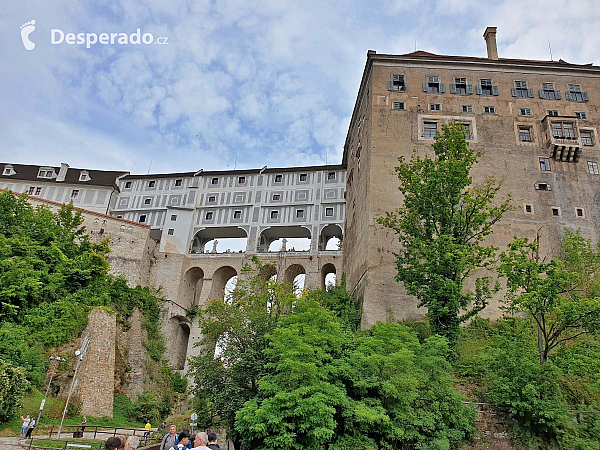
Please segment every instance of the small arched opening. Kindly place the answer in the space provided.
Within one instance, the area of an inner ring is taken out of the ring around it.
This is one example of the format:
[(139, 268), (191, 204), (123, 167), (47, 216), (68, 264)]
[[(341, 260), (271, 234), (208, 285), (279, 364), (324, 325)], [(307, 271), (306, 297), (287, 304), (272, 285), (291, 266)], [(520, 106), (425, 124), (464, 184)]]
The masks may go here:
[(204, 280), (204, 273), (202, 269), (198, 267), (193, 267), (186, 272), (183, 278), (183, 282), (181, 286), (178, 302), (181, 306), (187, 309), (191, 306), (198, 306)]
[(172, 358), (171, 360), (174, 367), (179, 370), (183, 370), (185, 368), (185, 364), (187, 357), (187, 352), (190, 334), (190, 328), (185, 317), (175, 316), (169, 320), (172, 334), (174, 338), (172, 341)]
[(319, 238), (319, 250), (322, 251), (337, 250), (341, 250), (341, 243), (343, 239), (343, 235), (342, 230), (340, 226), (336, 224), (329, 224), (322, 229)]
[(285, 281), (293, 285), (294, 293), (297, 296), (299, 296), (304, 288), (306, 273), (305, 269), (302, 265), (298, 264), (291, 264), (286, 270), (284, 275)]
[(259, 252), (282, 252), (309, 251), (311, 246), (311, 232), (307, 227), (301, 226), (273, 226), (262, 230), (259, 240), (258, 249)]
[(327, 289), (331, 285), (335, 285), (337, 280), (336, 278), (337, 272), (335, 267), (332, 263), (327, 263), (322, 267), (321, 271), (322, 285), (322, 289)]
[(212, 285), (210, 297), (212, 299), (216, 299), (223, 300), (225, 296), (227, 284), (233, 277), (237, 277), (237, 271), (233, 267), (229, 266), (223, 266), (216, 270), (213, 276), (212, 281)]
[(200, 230), (195, 234), (191, 244), (190, 253), (194, 254), (201, 253), (241, 253), (245, 252), (247, 244), (247, 233), (245, 229), (238, 227), (216, 227), (212, 228), (207, 228)]

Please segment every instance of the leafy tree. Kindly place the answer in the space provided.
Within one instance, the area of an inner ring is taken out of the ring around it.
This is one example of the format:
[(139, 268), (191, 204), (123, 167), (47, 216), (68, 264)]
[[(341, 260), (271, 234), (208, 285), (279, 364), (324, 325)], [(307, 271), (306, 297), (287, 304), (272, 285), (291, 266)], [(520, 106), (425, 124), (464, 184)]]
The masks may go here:
[(506, 251), (501, 254), (501, 264), (498, 272), (507, 279), (507, 295), (508, 309), (514, 312), (526, 312), (534, 319), (538, 330), (538, 348), (540, 364), (545, 364), (551, 351), (562, 344), (586, 333), (594, 332), (600, 330), (600, 284), (597, 279), (600, 268), (600, 246), (594, 249), (590, 241), (582, 237), (579, 231), (575, 232), (566, 230), (563, 242), (563, 258), (547, 261), (541, 258), (539, 253), (540, 235), (539, 230), (535, 240), (531, 242), (526, 238), (515, 238)]
[[(195, 381), (194, 392), (197, 406), (211, 416), (207, 422), (226, 427), (235, 447), (239, 448), (240, 438), (235, 429), (235, 415), (245, 402), (255, 397), (258, 391), (258, 382), (267, 372), (267, 363), (272, 359), (262, 351), (268, 346), (267, 335), (274, 330), (281, 316), (290, 310), (295, 298), (292, 284), (276, 282), (269, 279), (275, 269), (272, 265), (260, 262), (255, 256), (250, 264), (246, 265), (243, 269), (236, 286), (228, 300), (210, 300), (199, 314), (199, 326), (203, 336), (200, 342), (201, 350), (199, 356), (190, 360), (190, 369)], [(215, 358), (215, 348), (219, 353)]]
[(325, 290), (316, 290), (309, 293), (307, 298), (316, 299), (321, 305), (334, 312), (344, 325), (348, 327), (351, 331), (356, 331), (360, 328), (362, 311), (357, 306), (355, 300), (352, 296), (346, 289), (346, 279), (345, 274), (342, 274), (342, 279), (340, 285), (331, 285)]
[(399, 189), (404, 197), (404, 204), (394, 212), (387, 212), (385, 216), (378, 219), (378, 223), (395, 231), (402, 247), (396, 255), (397, 274), (396, 280), (404, 283), (407, 292), (420, 300), (419, 306), (428, 307), (428, 320), (433, 331), (447, 337), (452, 345), (456, 342), (460, 323), (470, 319), (484, 309), (493, 293), (498, 289), (489, 276), (476, 277), (474, 291), (465, 290), (465, 280), (478, 269), (488, 269), (492, 267), (497, 248), (483, 244), (484, 239), (492, 232), (492, 228), (510, 208), (510, 196), (496, 207), (493, 202), (501, 186), (494, 178), (488, 177), (484, 183), (473, 187), (470, 173), (481, 154), (470, 148), (466, 142), (464, 128), (461, 124), (446, 124), (433, 145), (434, 157), (420, 156), (415, 153), (408, 163), (402, 156), (396, 170), (400, 183)]
[(0, 423), (5, 421), (12, 417), (15, 410), (19, 405), (22, 398), (28, 389), (29, 384), (22, 369), (0, 359)]
[(378, 323), (363, 335), (353, 334), (329, 311), (310, 299), (301, 299), (296, 304), (292, 313), (283, 318), (271, 336), (269, 348), (264, 352), (272, 358), (268, 374), (259, 380), (259, 396), (247, 402), (237, 415), (236, 429), (244, 439), (245, 448), (288, 449), (360, 449), (395, 448), (450, 449), (469, 437), (473, 430), (474, 411), (462, 404), (460, 395), (453, 389), (447, 360), (448, 348), (445, 339), (438, 336), (427, 339), (422, 346), (416, 335), (403, 325), (391, 323)]

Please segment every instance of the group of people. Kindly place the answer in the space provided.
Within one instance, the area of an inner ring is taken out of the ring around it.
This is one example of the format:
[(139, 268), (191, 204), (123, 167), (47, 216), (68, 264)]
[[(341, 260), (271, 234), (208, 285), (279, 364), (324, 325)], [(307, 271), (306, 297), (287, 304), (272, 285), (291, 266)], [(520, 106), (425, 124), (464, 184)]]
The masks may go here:
[(180, 433), (176, 433), (176, 425), (171, 425), (169, 433), (167, 433), (161, 441), (160, 450), (184, 450), (188, 449), (199, 450), (221, 450), (217, 442), (217, 434), (210, 432), (198, 432), (192, 437), (187, 429), (182, 430)]
[(36, 420), (28, 415), (24, 418), (25, 417), (21, 416), (20, 419), (23, 423), (21, 428), (19, 437), (21, 438), (25, 438), (27, 439), (31, 437), (31, 434), (36, 425)]

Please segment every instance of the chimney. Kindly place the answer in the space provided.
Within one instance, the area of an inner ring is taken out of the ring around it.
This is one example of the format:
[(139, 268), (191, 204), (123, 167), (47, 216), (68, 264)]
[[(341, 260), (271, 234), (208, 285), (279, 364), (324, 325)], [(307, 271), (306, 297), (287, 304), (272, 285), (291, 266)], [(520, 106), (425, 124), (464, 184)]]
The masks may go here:
[(66, 176), (69, 165), (65, 163), (61, 163), (61, 167), (60, 167), (58, 175), (56, 179), (57, 182), (61, 182), (64, 181)]
[(487, 48), (487, 55), (488, 59), (494, 60), (498, 60), (498, 53), (497, 48), (496, 37), (497, 27), (487, 27), (483, 35), (486, 42)]

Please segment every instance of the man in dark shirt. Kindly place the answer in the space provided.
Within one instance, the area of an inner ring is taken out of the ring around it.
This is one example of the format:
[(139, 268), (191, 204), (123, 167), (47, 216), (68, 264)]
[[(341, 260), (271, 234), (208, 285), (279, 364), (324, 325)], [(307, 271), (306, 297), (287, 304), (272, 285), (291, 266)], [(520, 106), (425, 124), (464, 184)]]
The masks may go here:
[(210, 432), (208, 434), (208, 441), (209, 441), (208, 445), (207, 445), (209, 449), (214, 450), (220, 450), (220, 448), (218, 444), (217, 443), (217, 435), (215, 434), (216, 433)]

